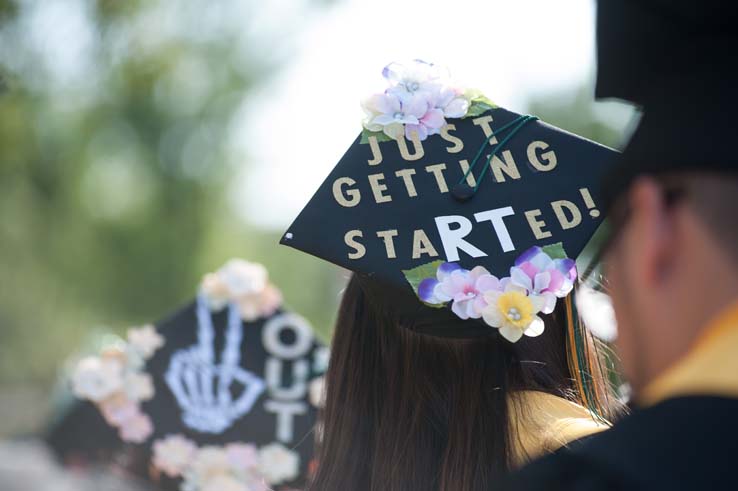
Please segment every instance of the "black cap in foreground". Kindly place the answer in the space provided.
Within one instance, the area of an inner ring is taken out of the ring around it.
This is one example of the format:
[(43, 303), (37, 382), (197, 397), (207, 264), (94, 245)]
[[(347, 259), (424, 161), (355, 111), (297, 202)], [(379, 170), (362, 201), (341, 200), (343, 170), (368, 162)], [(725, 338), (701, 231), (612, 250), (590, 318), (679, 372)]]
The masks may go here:
[(738, 47), (738, 3), (718, 0), (696, 2), (684, 0), (599, 0), (597, 15), (597, 43), (598, 61), (596, 94), (598, 98), (617, 98), (637, 104), (643, 112), (639, 125), (625, 149), (622, 158), (603, 181), (604, 205), (608, 209), (638, 175), (659, 175), (680, 172), (737, 173), (738, 161), (733, 154), (733, 142), (736, 124), (735, 115), (738, 110), (738, 79), (735, 54)]
[[(380, 95), (374, 105), (376, 113), (365, 124), (365, 132), (356, 139), (284, 235), (280, 243), (309, 253), (393, 288), (398, 310), (412, 319), (427, 318), (430, 324), (447, 322), (444, 306), (453, 301), (452, 311), (461, 319), (484, 319), (486, 324), (468, 323), (469, 328), (434, 334), (465, 337), (491, 333), (489, 325), (500, 324), (500, 319), (484, 317), (482, 291), (471, 284), (484, 275), (485, 290), (503, 288), (511, 267), (530, 263), (538, 246), (549, 246), (547, 259), (554, 262), (577, 257), (603, 219), (597, 186), (617, 154), (613, 150), (550, 125), (531, 116), (524, 116), (487, 103), (477, 112), (478, 102), (472, 99), (467, 109), (423, 127), (423, 120), (435, 118), (431, 113), (440, 103), (433, 97), (433, 88), (427, 89), (430, 95), (418, 95), (423, 89), (422, 82), (404, 80)], [(517, 277), (528, 295), (550, 294), (561, 277), (549, 270), (555, 267), (542, 256), (527, 271), (530, 281)], [(421, 124), (405, 123), (405, 131), (377, 133), (368, 131), (400, 120), (415, 121), (408, 113), (414, 111)], [(457, 285), (440, 286), (433, 295), (431, 290), (456, 268)], [(572, 261), (555, 263), (570, 285)], [(461, 294), (478, 300), (476, 307), (463, 304)], [(417, 97), (426, 97), (427, 105), (417, 109)], [(534, 317), (522, 315), (520, 326)], [(551, 304), (539, 311), (548, 314)], [(407, 86), (418, 90), (409, 95)], [(543, 274), (535, 286), (537, 272)], [(388, 133), (395, 138), (381, 138)], [(549, 287), (549, 277), (556, 278)]]

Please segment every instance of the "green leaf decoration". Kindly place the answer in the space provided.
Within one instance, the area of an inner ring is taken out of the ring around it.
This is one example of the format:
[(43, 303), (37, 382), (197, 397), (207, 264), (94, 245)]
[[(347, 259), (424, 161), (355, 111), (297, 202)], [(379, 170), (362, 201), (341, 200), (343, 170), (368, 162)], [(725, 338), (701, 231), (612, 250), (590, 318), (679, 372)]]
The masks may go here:
[(543, 252), (547, 254), (553, 259), (564, 259), (568, 258), (563, 246), (562, 242), (553, 244), (542, 247)]
[(476, 117), (482, 115), (488, 111), (497, 107), (497, 105), (488, 98), (481, 94), (476, 96), (472, 100), (469, 108), (467, 113), (463, 118)]
[(369, 137), (374, 136), (380, 144), (382, 142), (392, 141), (392, 139), (383, 132), (379, 131), (380, 132), (374, 132), (367, 130), (365, 127), (362, 131), (360, 144), (368, 144), (369, 140)]
[[(423, 280), (430, 278), (436, 278), (437, 268), (445, 262), (442, 260), (437, 260), (432, 262), (421, 265), (411, 269), (402, 271), (406, 279), (413, 289), (417, 296), (418, 293), (418, 287)], [(423, 302), (424, 304), (434, 308), (442, 308), (444, 304), (430, 304)]]

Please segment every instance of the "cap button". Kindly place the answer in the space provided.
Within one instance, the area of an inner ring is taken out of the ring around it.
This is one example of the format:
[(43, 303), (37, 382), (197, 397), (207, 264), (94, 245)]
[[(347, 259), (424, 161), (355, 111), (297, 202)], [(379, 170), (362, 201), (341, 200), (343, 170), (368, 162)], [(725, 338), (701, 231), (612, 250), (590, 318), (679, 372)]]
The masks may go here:
[(467, 182), (462, 182), (453, 187), (451, 191), (452, 196), (458, 201), (463, 202), (468, 200), (472, 198), (475, 193), (475, 189), (470, 186)]

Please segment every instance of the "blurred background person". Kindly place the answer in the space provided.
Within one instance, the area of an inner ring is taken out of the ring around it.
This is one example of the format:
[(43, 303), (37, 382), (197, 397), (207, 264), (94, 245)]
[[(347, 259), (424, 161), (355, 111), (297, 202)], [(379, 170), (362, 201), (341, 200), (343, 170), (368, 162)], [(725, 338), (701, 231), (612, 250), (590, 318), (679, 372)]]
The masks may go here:
[[(624, 2), (601, 0), (598, 6), (598, 97), (619, 97), (641, 105), (643, 116), (620, 160), (603, 184), (611, 216), (611, 236), (603, 248), (605, 271), (618, 323), (617, 350), (622, 360), (623, 374), (630, 383), (635, 411), (607, 433), (533, 465), (510, 483), (511, 490), (593, 489), (729, 489), (737, 487), (732, 457), (738, 450), (738, 286), (738, 240), (735, 211), (738, 200), (738, 161), (731, 143), (738, 100), (735, 90), (738, 7), (730, 2)], [(677, 108), (673, 103), (677, 98), (686, 102)]]

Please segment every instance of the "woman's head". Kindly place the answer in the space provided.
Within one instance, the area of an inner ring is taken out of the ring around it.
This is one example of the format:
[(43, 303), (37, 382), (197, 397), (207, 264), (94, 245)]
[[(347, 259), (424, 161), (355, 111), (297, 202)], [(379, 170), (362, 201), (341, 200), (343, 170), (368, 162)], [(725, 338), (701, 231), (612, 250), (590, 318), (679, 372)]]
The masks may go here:
[[(513, 344), (496, 335), (472, 339), (450, 339), (415, 333), (414, 321), (395, 315), (391, 308), (393, 291), (378, 287), (373, 281), (354, 276), (347, 286), (338, 316), (333, 342), (331, 363), (327, 375), (327, 397), (323, 421), (324, 428), (319, 453), (320, 465), (311, 489), (323, 491), (344, 490), (467, 490), (488, 489), (493, 477), (505, 472), (511, 461), (510, 443), (513, 438), (508, 431), (508, 395), (514, 390), (538, 390), (561, 396), (576, 395), (568, 365), (564, 302), (546, 320), (545, 334)], [(466, 321), (448, 319), (461, 328)]]

